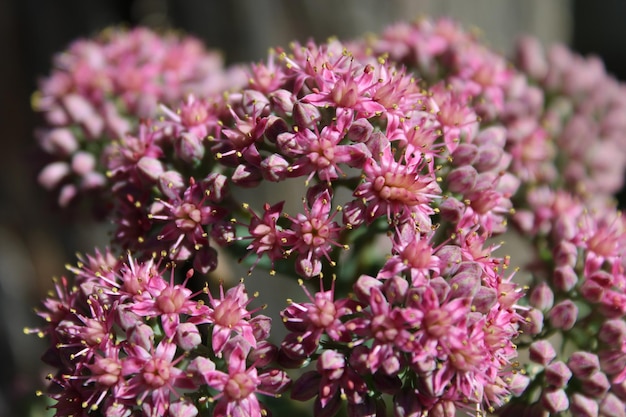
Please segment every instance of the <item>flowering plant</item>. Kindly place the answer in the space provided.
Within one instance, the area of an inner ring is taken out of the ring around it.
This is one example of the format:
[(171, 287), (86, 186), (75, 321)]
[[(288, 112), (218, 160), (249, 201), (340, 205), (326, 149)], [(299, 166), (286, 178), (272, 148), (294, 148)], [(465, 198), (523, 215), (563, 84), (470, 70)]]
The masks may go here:
[[(50, 341), (43, 360), (55, 369), (49, 376), (55, 416), (264, 416), (273, 412), (303, 412), (295, 403), (309, 401), (314, 416), (452, 416), (460, 409), (476, 415), (520, 415), (626, 416), (626, 329), (625, 220), (611, 197), (621, 187), (626, 157), (626, 88), (605, 73), (601, 63), (557, 46), (545, 53), (535, 39), (522, 38), (510, 63), (452, 20), (422, 20), (392, 25), (378, 36), (347, 41), (309, 42), (271, 50), (266, 61), (226, 69), (215, 54), (192, 39), (157, 35), (144, 29), (107, 31), (95, 39), (77, 41), (58, 57), (52, 75), (42, 81), (33, 106), (46, 117), (47, 127), (38, 134), (42, 148), (53, 158), (38, 177), (44, 187), (58, 192), (60, 205), (68, 207), (85, 196), (114, 224), (110, 246), (80, 257), (37, 312), (47, 323), (32, 330)], [(257, 307), (245, 287), (249, 280), (273, 280), (276, 273), (294, 277), (303, 289), (280, 312), (285, 336), (277, 341), (269, 334), (277, 325)], [(251, 276), (234, 285), (209, 278), (216, 268), (240, 257)], [(526, 263), (506, 253), (500, 235), (523, 240)], [(247, 190), (278, 185), (270, 201), (246, 200)], [(301, 211), (286, 213), (285, 186), (302, 197)]]

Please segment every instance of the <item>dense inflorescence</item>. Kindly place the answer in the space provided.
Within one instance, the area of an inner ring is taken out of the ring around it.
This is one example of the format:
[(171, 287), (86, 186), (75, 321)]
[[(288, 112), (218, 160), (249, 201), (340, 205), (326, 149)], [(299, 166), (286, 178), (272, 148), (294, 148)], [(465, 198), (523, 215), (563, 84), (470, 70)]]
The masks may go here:
[[(569, 408), (574, 415), (624, 415), (624, 339), (624, 221), (609, 199), (620, 184), (623, 157), (608, 169), (603, 161), (604, 143), (620, 155), (622, 97), (609, 86), (621, 87), (590, 60), (583, 75), (562, 61), (580, 59), (557, 49), (547, 60), (530, 40), (520, 44), (519, 70), (455, 23), (445, 20), (395, 24), (377, 37), (348, 42), (304, 43), (271, 50), (266, 61), (246, 66), (247, 84), (239, 86), (223, 78), (232, 71), (188, 63), (194, 82), (158, 84), (168, 95), (154, 99), (147, 114), (139, 113), (135, 96), (106, 89), (82, 90), (39, 102), (39, 109), (50, 112), (67, 96), (108, 97), (123, 109), (129, 132), (100, 131), (100, 146), (79, 158), (102, 163), (101, 197), (107, 201), (114, 230), (110, 249), (85, 257), (61, 279), (39, 313), (48, 323), (36, 331), (52, 340), (44, 359), (59, 372), (51, 374), (56, 416), (82, 415), (257, 416), (268, 414), (274, 401), (262, 398), (288, 392), (280, 401), (313, 401), (314, 416), (334, 416), (345, 405), (349, 416), (384, 415), (388, 407), (397, 416), (450, 416), (457, 412), (560, 412)], [(299, 280), (303, 295), (292, 294), (281, 316), (286, 332), (282, 342), (270, 339), (271, 320), (250, 307), (244, 281), (226, 291), (220, 283), (219, 294), (192, 283), (229, 260), (228, 252), (247, 264), (250, 276), (281, 273)], [(494, 237), (519, 230), (538, 258), (525, 269), (533, 274), (529, 289), (518, 283), (508, 255)], [(570, 133), (581, 123), (602, 138), (592, 156), (577, 151), (586, 146)], [(244, 200), (247, 190), (275, 185), (279, 191), (264, 201)], [(112, 36), (96, 50), (121, 50), (136, 60), (142, 50), (125, 50)], [(300, 211), (287, 213), (286, 186), (302, 199)], [(54, 187), (65, 177), (46, 168), (41, 179)], [(528, 347), (530, 363), (519, 363), (518, 347)], [(560, 335), (563, 349), (557, 355), (551, 336)], [(598, 94), (592, 101), (583, 99), (590, 90)], [(77, 78), (78, 65), (66, 71)]]

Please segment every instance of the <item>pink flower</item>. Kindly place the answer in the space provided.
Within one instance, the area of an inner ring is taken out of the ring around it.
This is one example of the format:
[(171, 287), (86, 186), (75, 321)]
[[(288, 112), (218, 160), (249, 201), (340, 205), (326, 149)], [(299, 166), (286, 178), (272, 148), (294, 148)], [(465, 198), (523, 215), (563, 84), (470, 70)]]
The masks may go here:
[(227, 357), (228, 369), (227, 373), (216, 370), (209, 370), (202, 375), (206, 384), (213, 389), (218, 391), (217, 395), (213, 397), (217, 402), (212, 415), (221, 417), (234, 416), (260, 416), (267, 412), (256, 396), (257, 393), (268, 395), (277, 395), (287, 387), (286, 383), (276, 385), (271, 381), (277, 378), (274, 372), (264, 372), (260, 374), (254, 366), (246, 368), (246, 358), (248, 350), (238, 343)]
[(155, 317), (159, 317), (166, 337), (170, 339), (174, 337), (180, 322), (181, 315), (190, 316), (198, 316), (206, 313), (207, 307), (198, 303), (192, 299), (198, 294), (193, 294), (190, 289), (186, 288), (187, 282), (193, 275), (193, 270), (189, 271), (184, 282), (180, 285), (175, 284), (174, 279), (174, 271), (172, 270), (169, 284), (160, 276), (151, 278), (143, 292), (144, 298), (140, 301), (133, 303), (128, 309), (139, 316)]
[(323, 187), (314, 187), (308, 190), (307, 200), (302, 202), (310, 204), (310, 209), (304, 204), (304, 214), (299, 213), (296, 218), (290, 217), (292, 228), (285, 231), (285, 237), (291, 248), (287, 253), (297, 252), (296, 270), (299, 274), (307, 278), (313, 277), (321, 272), (321, 259), (325, 257), (332, 265), (336, 264), (331, 255), (333, 247), (347, 248), (338, 241), (342, 227), (333, 220), (337, 213), (331, 214), (332, 196), (330, 189)]
[(189, 323), (200, 324), (207, 323), (212, 325), (212, 335), (211, 348), (216, 355), (220, 356), (227, 342), (233, 337), (233, 333), (240, 335), (251, 347), (256, 347), (256, 340), (252, 323), (250, 322), (251, 314), (247, 309), (248, 304), (253, 300), (249, 299), (243, 284), (239, 284), (224, 293), (224, 288), (220, 283), (220, 298), (214, 298), (206, 288), (205, 292), (208, 294), (210, 305), (202, 314), (189, 319)]
[(403, 153), (397, 162), (389, 144), (383, 148), (378, 161), (373, 158), (367, 160), (364, 166), (364, 182), (355, 189), (354, 196), (364, 201), (366, 205), (366, 211), (362, 215), (369, 224), (381, 215), (387, 217), (388, 221), (413, 222), (425, 229), (431, 224), (430, 215), (435, 214), (430, 202), (439, 197), (440, 189), (431, 173), (425, 171), (425, 162), (417, 155), (411, 156)]
[(177, 345), (164, 340), (153, 349), (149, 351), (138, 345), (128, 346), (125, 350), (129, 356), (122, 361), (122, 375), (130, 377), (116, 394), (118, 398), (141, 405), (144, 401), (148, 402), (154, 414), (162, 415), (169, 407), (172, 393), (176, 397), (181, 397), (175, 388), (189, 388), (191, 385), (184, 371), (176, 366), (185, 356), (176, 357)]
[(327, 336), (333, 341), (349, 342), (351, 337), (344, 324), (342, 318), (356, 312), (358, 304), (352, 300), (346, 299), (334, 300), (334, 279), (331, 289), (324, 291), (322, 285), (323, 281), (320, 277), (320, 291), (312, 295), (302, 282), (299, 283), (309, 299), (311, 303), (299, 303), (291, 301), (289, 306), (281, 312), (284, 324), (289, 332), (282, 344), (283, 352), (295, 359), (306, 358), (315, 353), (323, 336)]

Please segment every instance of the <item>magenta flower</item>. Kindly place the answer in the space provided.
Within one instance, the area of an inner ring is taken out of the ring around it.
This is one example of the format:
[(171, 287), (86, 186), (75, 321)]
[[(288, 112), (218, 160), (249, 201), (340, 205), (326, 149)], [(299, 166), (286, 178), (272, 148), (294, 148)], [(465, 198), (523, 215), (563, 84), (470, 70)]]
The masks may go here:
[(129, 346), (125, 350), (129, 356), (122, 361), (122, 375), (130, 377), (115, 395), (124, 402), (130, 402), (141, 405), (144, 401), (148, 403), (152, 411), (151, 415), (162, 415), (168, 410), (171, 400), (171, 393), (176, 397), (181, 397), (176, 388), (188, 388), (192, 387), (184, 371), (176, 366), (185, 356), (175, 357), (177, 346), (164, 340), (156, 346), (153, 350), (149, 351), (138, 345)]
[(212, 398), (217, 402), (213, 411), (213, 415), (222, 417), (233, 416), (247, 416), (251, 417), (265, 415), (267, 412), (256, 396), (256, 393), (276, 396), (288, 386), (286, 382), (276, 385), (273, 380), (280, 379), (287, 382), (288, 378), (282, 377), (271, 371), (261, 373), (253, 366), (246, 368), (246, 358), (248, 350), (238, 343), (228, 356), (228, 373), (215, 370), (207, 370), (202, 376), (207, 385), (219, 393)]
[(354, 191), (354, 196), (363, 200), (367, 206), (365, 211), (362, 215), (368, 223), (382, 216), (387, 218), (389, 222), (395, 221), (404, 222), (413, 222), (424, 229), (428, 228), (431, 223), (430, 216), (435, 213), (431, 205), (434, 199), (439, 197), (441, 191), (432, 174), (426, 170), (425, 161), (418, 156), (401, 155), (400, 160), (396, 161), (390, 145), (386, 145), (382, 150), (380, 160), (368, 159), (364, 166), (365, 181)]
[(306, 359), (315, 353), (323, 336), (327, 336), (331, 340), (341, 342), (350, 342), (351, 336), (342, 320), (346, 316), (354, 313), (359, 306), (355, 301), (347, 299), (334, 300), (334, 280), (330, 290), (324, 291), (322, 285), (323, 281), (320, 277), (320, 291), (312, 295), (301, 281), (300, 285), (309, 299), (311, 303), (299, 303), (291, 301), (289, 306), (281, 312), (284, 325), (290, 332), (285, 338), (281, 345), (283, 352), (294, 359)]
[(321, 259), (325, 258), (334, 266), (335, 262), (331, 255), (332, 247), (346, 247), (338, 241), (342, 227), (333, 220), (338, 212), (331, 214), (332, 196), (330, 189), (324, 187), (310, 188), (306, 200), (302, 203), (310, 205), (310, 209), (304, 204), (304, 213), (299, 213), (296, 218), (290, 217), (292, 228), (285, 231), (285, 237), (291, 248), (287, 253), (297, 252), (296, 269), (299, 275), (309, 278), (320, 274), (322, 268)]
[(205, 291), (208, 294), (210, 305), (201, 315), (190, 318), (189, 322), (196, 324), (200, 324), (207, 323), (212, 325), (212, 335), (211, 348), (216, 355), (220, 356), (227, 342), (233, 337), (233, 333), (241, 336), (250, 346), (255, 347), (257, 341), (254, 335), (254, 329), (253, 325), (250, 321), (251, 317), (251, 312), (247, 310), (247, 306), (253, 300), (249, 299), (244, 285), (241, 283), (225, 292), (222, 284), (220, 284), (220, 298), (214, 298), (206, 288)]
[(193, 270), (189, 271), (184, 282), (180, 285), (174, 284), (174, 272), (172, 269), (169, 285), (161, 276), (153, 277), (142, 291), (143, 299), (134, 303), (128, 307), (130, 311), (140, 316), (155, 317), (159, 317), (166, 337), (171, 339), (175, 334), (180, 324), (180, 319), (181, 315), (193, 317), (205, 314), (208, 307), (200, 304), (192, 298), (198, 295), (193, 293), (186, 287), (188, 280), (193, 276)]

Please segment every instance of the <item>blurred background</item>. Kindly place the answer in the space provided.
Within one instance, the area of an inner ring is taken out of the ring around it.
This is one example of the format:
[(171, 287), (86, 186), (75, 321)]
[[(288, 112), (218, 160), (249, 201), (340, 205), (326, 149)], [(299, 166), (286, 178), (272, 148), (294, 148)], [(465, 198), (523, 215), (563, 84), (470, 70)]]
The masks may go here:
[[(626, 2), (615, 0), (592, 2), (569, 0), (503, 0), (498, 2), (490, 0), (389, 0), (384, 2), (373, 0), (246, 0), (217, 1), (203, 0), (2, 0), (0, 5), (0, 119), (2, 127), (0, 161), (0, 323), (0, 417), (27, 415), (28, 404), (35, 401), (35, 390), (42, 387), (39, 357), (45, 348), (36, 337), (23, 335), (23, 327), (38, 325), (32, 309), (52, 286), (50, 278), (64, 273), (64, 264), (75, 261), (74, 253), (88, 251), (106, 242), (101, 227), (84, 220), (79, 225), (56, 208), (54, 200), (35, 184), (38, 169), (33, 131), (38, 120), (30, 108), (30, 96), (36, 88), (36, 79), (49, 73), (52, 54), (62, 51), (74, 38), (91, 36), (107, 26), (119, 24), (179, 29), (203, 39), (208, 47), (222, 50), (227, 63), (262, 60), (271, 46), (286, 45), (292, 40), (305, 41), (310, 38), (321, 41), (333, 35), (343, 39), (379, 31), (389, 23), (421, 16), (451, 16), (469, 27), (479, 28), (487, 43), (502, 53), (509, 53), (516, 37), (524, 33), (534, 34), (546, 44), (563, 41), (584, 54), (593, 53), (603, 58), (609, 71), (618, 76), (626, 75)], [(30, 415), (45, 415), (43, 411)]]

